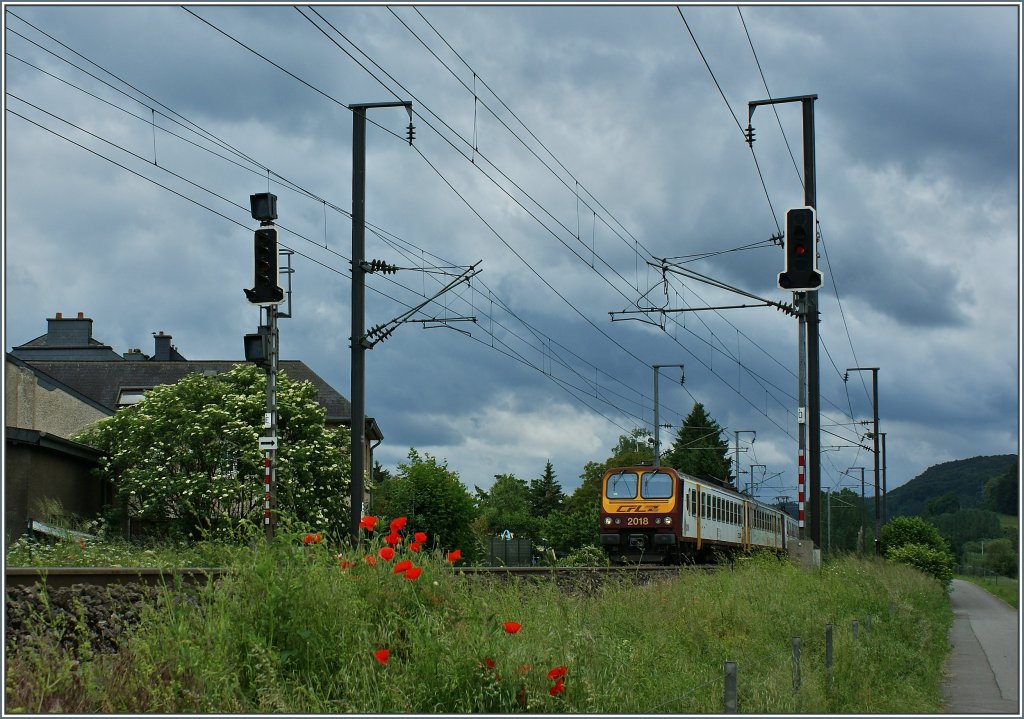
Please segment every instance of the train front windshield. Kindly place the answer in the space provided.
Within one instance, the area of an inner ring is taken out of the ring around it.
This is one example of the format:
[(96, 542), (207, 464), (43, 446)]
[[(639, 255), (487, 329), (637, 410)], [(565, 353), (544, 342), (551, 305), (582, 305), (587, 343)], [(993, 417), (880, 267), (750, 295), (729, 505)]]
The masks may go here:
[(646, 499), (664, 499), (672, 497), (673, 485), (672, 477), (666, 473), (658, 472), (644, 472), (641, 478), (641, 496)]
[(630, 472), (622, 472), (609, 475), (606, 481), (606, 496), (610, 499), (635, 499), (637, 495), (637, 474)]

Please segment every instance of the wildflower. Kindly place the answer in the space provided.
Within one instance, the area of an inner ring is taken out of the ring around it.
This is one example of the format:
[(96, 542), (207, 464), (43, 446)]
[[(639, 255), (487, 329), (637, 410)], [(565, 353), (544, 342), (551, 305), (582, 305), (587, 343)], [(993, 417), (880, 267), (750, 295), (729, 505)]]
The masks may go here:
[(365, 529), (368, 531), (373, 531), (375, 524), (378, 518), (374, 516), (365, 516), (361, 518), (359, 526), (360, 529)]
[(313, 540), (313, 535), (308, 533), (307, 533), (304, 538), (304, 544), (308, 545), (309, 544), (314, 541)]
[(346, 560), (342, 560), (340, 564), (340, 565), (342, 569), (347, 569), (353, 566), (354, 566), (354, 562)]
[(512, 621), (504, 622), (504, 631), (509, 634), (515, 634), (519, 632), (521, 628), (521, 624)]
[(376, 566), (377, 560), (376, 556), (371, 554), (364, 557), (365, 562), (371, 566)]
[(452, 563), (461, 559), (461, 549), (457, 549), (452, 551), (447, 554), (447, 560)]
[(553, 681), (558, 680), (564, 677), (567, 671), (567, 667), (563, 665), (554, 667), (548, 674), (547, 678)]
[(395, 546), (402, 541), (402, 537), (395, 532), (393, 532), (384, 537), (387, 544), (391, 546)]
[(312, 534), (312, 543), (317, 544), (321, 543), (322, 539), (322, 538), (319, 532)]
[(403, 516), (395, 519), (390, 522), (390, 528), (392, 533), (395, 533), (400, 530), (405, 528), (407, 522), (407, 518)]
[(403, 560), (399, 562), (394, 566), (393, 574), (396, 574), (404, 572), (409, 569), (413, 566), (411, 560)]
[(422, 572), (422, 567), (412, 567), (406, 571), (404, 575), (407, 580), (415, 580), (419, 577)]
[(413, 542), (409, 544), (409, 550), (413, 552), (419, 552), (421, 549), (421, 542)]
[(421, 544), (425, 542), (428, 536), (423, 532), (415, 532), (414, 535), (414, 542)]
[(375, 658), (381, 665), (387, 665), (389, 658), (389, 650), (385, 648), (376, 650), (373, 654)]
[(83, 539), (79, 538), (78, 541), (80, 548), (84, 550), (86, 547), (86, 545)]
[(550, 688), (549, 693), (552, 697), (556, 696), (560, 694), (564, 691), (564, 682), (561, 678)]
[(382, 547), (378, 552), (378, 556), (387, 561), (389, 561), (395, 557), (395, 551), (390, 547)]
[(494, 669), (496, 665), (496, 661), (488, 657), (484, 657), (483, 662), (484, 666), (489, 669)]

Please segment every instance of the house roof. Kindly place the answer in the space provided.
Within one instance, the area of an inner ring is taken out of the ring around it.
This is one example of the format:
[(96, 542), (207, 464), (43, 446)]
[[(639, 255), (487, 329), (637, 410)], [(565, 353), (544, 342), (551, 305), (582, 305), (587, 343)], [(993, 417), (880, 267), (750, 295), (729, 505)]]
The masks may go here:
[(78, 443), (46, 432), (21, 428), (5, 427), (5, 439), (8, 444), (35, 446), (91, 462), (95, 462), (106, 453), (85, 444)]

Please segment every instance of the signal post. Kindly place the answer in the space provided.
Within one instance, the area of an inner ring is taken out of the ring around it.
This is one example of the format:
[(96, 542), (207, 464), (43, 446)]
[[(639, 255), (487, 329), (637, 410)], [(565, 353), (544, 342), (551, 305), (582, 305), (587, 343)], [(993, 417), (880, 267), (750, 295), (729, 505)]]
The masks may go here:
[(261, 307), (266, 313), (266, 323), (259, 326), (257, 332), (244, 337), (245, 358), (264, 367), (267, 374), (267, 402), (264, 423), (264, 434), (260, 437), (259, 446), (264, 455), (264, 524), (266, 540), (271, 541), (274, 535), (274, 518), (272, 513), (276, 506), (276, 476), (275, 455), (277, 448), (277, 412), (276, 381), (278, 365), (278, 350), (277, 305), (284, 301), (284, 291), (278, 284), (278, 232), (272, 221), (277, 218), (276, 195), (268, 192), (250, 195), (251, 216), (260, 222), (260, 226), (254, 233), (254, 287), (244, 291), (248, 301)]

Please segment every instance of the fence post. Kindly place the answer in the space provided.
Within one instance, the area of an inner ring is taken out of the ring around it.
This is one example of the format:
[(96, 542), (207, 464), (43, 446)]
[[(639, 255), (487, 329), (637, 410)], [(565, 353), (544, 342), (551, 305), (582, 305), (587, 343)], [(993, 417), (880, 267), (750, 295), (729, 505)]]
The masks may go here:
[(867, 614), (866, 617), (866, 625), (865, 623), (866, 635), (870, 635), (872, 631), (872, 614)]
[(890, 622), (892, 621), (893, 617), (894, 609), (894, 605), (891, 599), (888, 603), (888, 618)]
[(800, 662), (800, 656), (801, 638), (798, 636), (792, 638), (792, 652), (793, 674), (793, 685), (794, 693), (798, 692), (801, 685)]
[(737, 666), (735, 662), (730, 661), (726, 661), (724, 665), (724, 713), (737, 713)]
[(825, 662), (827, 678), (827, 688), (830, 693), (832, 686), (833, 645), (832, 624), (826, 624), (825, 629)]
[(859, 621), (855, 619), (852, 622), (852, 629), (853, 639), (855, 642), (858, 638), (859, 626)]

